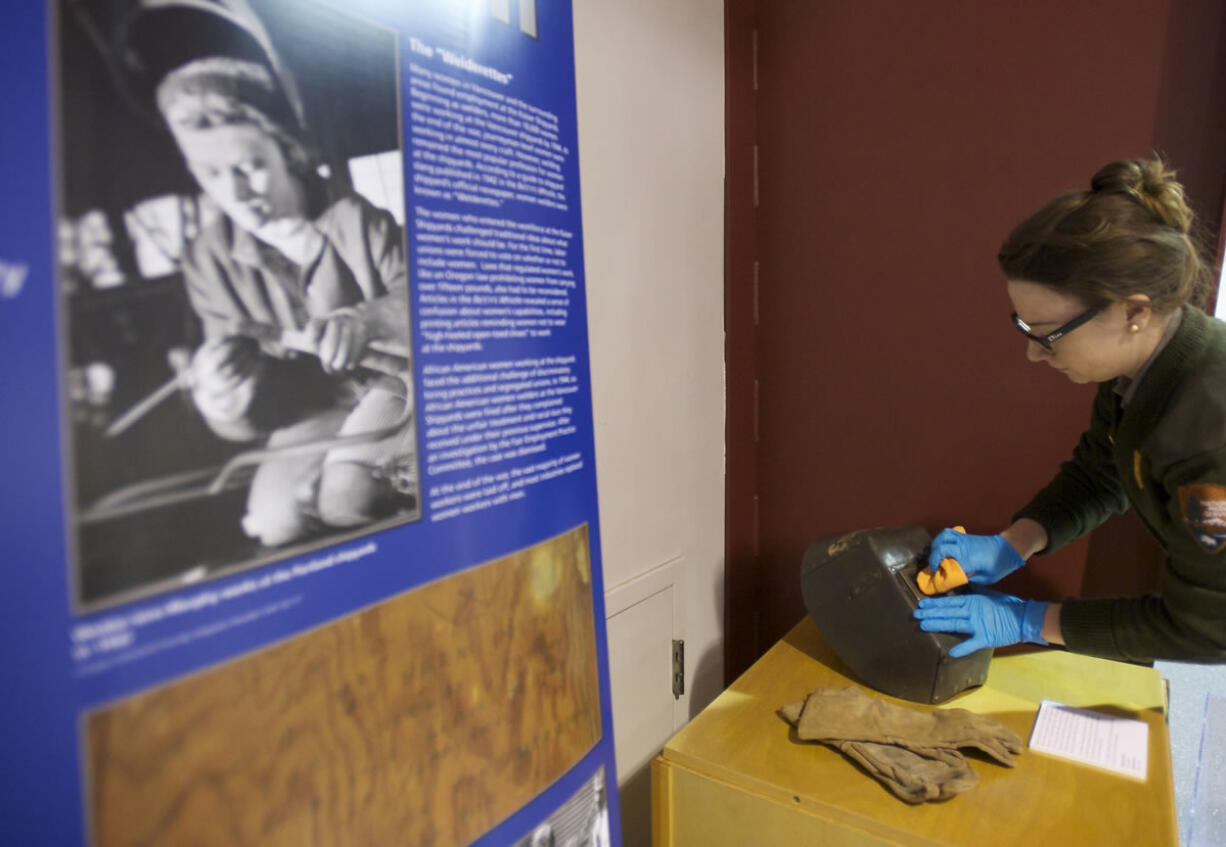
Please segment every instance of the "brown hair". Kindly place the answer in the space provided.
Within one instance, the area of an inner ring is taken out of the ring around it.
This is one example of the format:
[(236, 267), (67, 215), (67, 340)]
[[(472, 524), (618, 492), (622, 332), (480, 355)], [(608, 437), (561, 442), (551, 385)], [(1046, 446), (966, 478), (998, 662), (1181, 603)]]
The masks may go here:
[(1054, 198), (1015, 227), (998, 252), (998, 262), (1007, 279), (1040, 283), (1090, 304), (1121, 300), (1133, 294), (1147, 294), (1156, 313), (1170, 313), (1189, 301), (1202, 306), (1210, 292), (1209, 268), (1203, 259), (1194, 216), (1187, 203), (1184, 190), (1164, 161), (1158, 158), (1115, 161), (1102, 167), (1092, 178), (1090, 190), (1065, 194)]

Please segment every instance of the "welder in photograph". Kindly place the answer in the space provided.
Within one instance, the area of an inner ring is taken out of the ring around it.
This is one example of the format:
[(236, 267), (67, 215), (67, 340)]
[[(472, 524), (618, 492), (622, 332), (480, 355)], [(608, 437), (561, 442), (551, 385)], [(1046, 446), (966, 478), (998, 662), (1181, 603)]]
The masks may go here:
[(203, 326), (204, 342), (193, 355), (190, 375), (194, 402), (212, 430), (225, 439), (277, 448), (335, 437), (341, 442), (325, 453), (274, 455), (259, 465), (250, 489), (243, 529), (267, 547), (287, 544), (320, 529), (363, 525), (392, 512), (398, 493), (380, 470), (410, 449), (407, 428), (368, 443), (344, 438), (378, 431), (403, 419), (410, 403), (407, 378), (397, 379), (394, 366), (371, 367), (372, 355), (383, 363), (396, 358), (377, 355), (379, 350), (400, 351), (399, 367), (407, 373), (408, 322), (407, 275), (402, 231), (390, 215), (354, 193), (330, 198), (296, 115), (277, 78), (265, 64), (226, 56), (198, 58), (167, 73), (156, 90), (157, 106), (199, 187), (221, 212), (188, 247), (182, 264), (190, 301)]

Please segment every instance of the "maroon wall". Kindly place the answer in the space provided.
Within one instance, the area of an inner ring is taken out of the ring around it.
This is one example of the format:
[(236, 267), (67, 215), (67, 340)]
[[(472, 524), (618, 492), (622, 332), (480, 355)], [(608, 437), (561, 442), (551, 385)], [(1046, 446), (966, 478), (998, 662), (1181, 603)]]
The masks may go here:
[(755, 407), (757, 306), (753, 281), (757, 250), (757, 211), (754, 201), (754, 145), (756, 141), (756, 102), (754, 63), (754, 2), (726, 2), (725, 36), (726, 98), (725, 181), (726, 277), (725, 330), (728, 345), (725, 365), (726, 405), (726, 444), (725, 481), (726, 503), (725, 576), (725, 636), (725, 668), (726, 683), (759, 655), (757, 633), (759, 569), (758, 498)]
[[(1182, 173), (1198, 209), (1217, 232), (1226, 164), (1223, 10), (1219, 2), (1175, 0), (961, 3), (807, 0), (729, 1), (729, 175), (745, 173), (746, 135), (759, 146), (759, 207), (730, 183), (729, 216), (729, 418), (728, 670), (731, 677), (803, 615), (797, 584), (800, 554), (818, 536), (857, 528), (918, 523), (933, 531), (956, 522), (975, 532), (998, 531), (1068, 454), (1088, 419), (1092, 387), (1073, 386), (1048, 368), (1026, 362), (1024, 342), (1008, 322), (1009, 305), (994, 253), (1011, 226), (1051, 194), (1085, 186), (1094, 170), (1109, 160), (1163, 150)], [(1006, 585), (1031, 597), (1141, 589), (1151, 583), (1157, 554), (1133, 520), (1114, 521), (1094, 536), (1095, 567), (1086, 570), (1087, 541), (1039, 560)], [(759, 324), (745, 320), (747, 251), (760, 261)], [(758, 91), (744, 84), (745, 42), (758, 30)], [(746, 436), (745, 409), (754, 403), (746, 368), (758, 378), (758, 440)], [(758, 521), (747, 511), (747, 484), (757, 487)], [(752, 562), (740, 553), (757, 544)]]

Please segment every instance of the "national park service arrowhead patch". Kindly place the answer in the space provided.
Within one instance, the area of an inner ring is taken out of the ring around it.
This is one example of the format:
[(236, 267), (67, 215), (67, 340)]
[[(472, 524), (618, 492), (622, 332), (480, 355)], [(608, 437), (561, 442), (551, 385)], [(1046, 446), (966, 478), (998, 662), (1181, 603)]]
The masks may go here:
[(1182, 485), (1179, 489), (1180, 504), (1185, 523), (1196, 541), (1206, 552), (1217, 553), (1226, 548), (1226, 486), (1211, 484)]

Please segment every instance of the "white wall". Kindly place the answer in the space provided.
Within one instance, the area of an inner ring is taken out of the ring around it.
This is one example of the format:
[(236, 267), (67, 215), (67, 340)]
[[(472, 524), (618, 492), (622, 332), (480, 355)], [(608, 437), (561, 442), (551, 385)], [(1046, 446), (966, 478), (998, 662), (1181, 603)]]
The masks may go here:
[[(645, 765), (676, 727), (706, 704), (721, 688), (724, 524), (723, 245), (724, 52), (722, 0), (574, 0), (580, 163), (598, 483), (618, 757), (627, 845), (643, 843), (631, 837), (645, 812)], [(650, 622), (661, 622), (651, 606), (672, 607), (672, 635), (686, 640), (686, 695), (675, 702), (659, 669), (667, 669), (668, 632), (648, 633)], [(671, 707), (671, 728), (649, 719), (650, 702)]]

